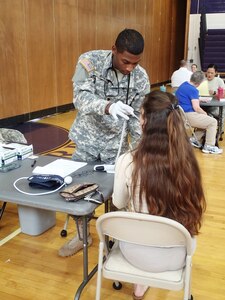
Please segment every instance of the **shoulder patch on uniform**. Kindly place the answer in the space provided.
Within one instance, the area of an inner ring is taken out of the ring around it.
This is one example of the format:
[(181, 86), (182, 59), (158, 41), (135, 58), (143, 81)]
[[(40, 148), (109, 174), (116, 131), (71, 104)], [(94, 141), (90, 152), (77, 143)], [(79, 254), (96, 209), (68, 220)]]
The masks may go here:
[(86, 58), (84, 58), (80, 60), (80, 64), (84, 67), (87, 72), (89, 73), (95, 69), (94, 65)]

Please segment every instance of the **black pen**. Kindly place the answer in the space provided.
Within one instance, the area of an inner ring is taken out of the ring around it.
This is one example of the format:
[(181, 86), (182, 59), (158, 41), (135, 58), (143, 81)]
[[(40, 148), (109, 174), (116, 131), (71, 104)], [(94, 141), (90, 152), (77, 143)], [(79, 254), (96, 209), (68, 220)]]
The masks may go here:
[(32, 169), (34, 167), (37, 161), (35, 159), (31, 165)]

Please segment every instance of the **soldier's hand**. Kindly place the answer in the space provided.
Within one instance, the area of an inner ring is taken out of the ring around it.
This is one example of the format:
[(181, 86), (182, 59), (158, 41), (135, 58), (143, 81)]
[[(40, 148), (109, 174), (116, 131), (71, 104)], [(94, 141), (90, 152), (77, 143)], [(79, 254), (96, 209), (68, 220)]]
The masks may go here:
[(121, 102), (122, 101), (118, 101), (118, 102), (112, 104), (109, 108), (109, 114), (112, 115), (115, 120), (118, 120), (118, 117), (116, 116), (119, 116), (125, 119), (125, 120), (129, 120), (128, 114), (129, 115), (133, 115), (134, 113), (134, 109), (130, 106)]

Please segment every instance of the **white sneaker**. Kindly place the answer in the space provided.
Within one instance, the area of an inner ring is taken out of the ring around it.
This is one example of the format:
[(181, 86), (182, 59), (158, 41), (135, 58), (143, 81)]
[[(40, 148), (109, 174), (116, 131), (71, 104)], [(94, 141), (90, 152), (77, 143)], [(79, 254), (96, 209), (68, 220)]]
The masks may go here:
[(192, 146), (193, 146), (197, 148), (201, 148), (202, 146), (202, 144), (197, 140), (193, 137), (190, 137), (189, 139)]
[(202, 150), (203, 153), (212, 154), (219, 154), (223, 153), (223, 149), (218, 148), (217, 146), (213, 146), (207, 145), (205, 144)]

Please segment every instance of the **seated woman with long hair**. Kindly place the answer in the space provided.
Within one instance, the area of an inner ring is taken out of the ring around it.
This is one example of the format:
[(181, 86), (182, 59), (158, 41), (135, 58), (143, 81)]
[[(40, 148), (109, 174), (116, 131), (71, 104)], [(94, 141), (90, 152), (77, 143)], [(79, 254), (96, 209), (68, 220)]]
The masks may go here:
[[(195, 247), (195, 237), (199, 232), (201, 225), (203, 213), (206, 206), (199, 167), (184, 127), (182, 116), (177, 105), (177, 99), (172, 94), (158, 91), (153, 91), (146, 98), (142, 106), (140, 118), (140, 124), (142, 128), (142, 137), (136, 149), (120, 156), (116, 164), (113, 198), (113, 204), (119, 209), (126, 209), (130, 211), (166, 217), (179, 222), (188, 230), (193, 238), (193, 247)], [(179, 269), (184, 265), (185, 253), (184, 247), (179, 246), (170, 248), (166, 248), (139, 246), (124, 242), (120, 242), (120, 248), (125, 258), (133, 265), (143, 270), (151, 272), (160, 272)], [(140, 285), (134, 285), (133, 299), (142, 299), (148, 287)]]

